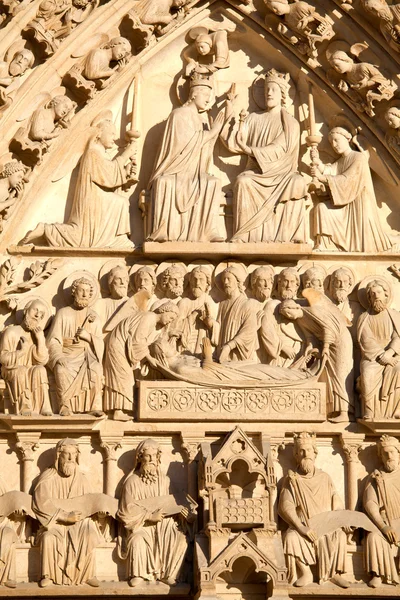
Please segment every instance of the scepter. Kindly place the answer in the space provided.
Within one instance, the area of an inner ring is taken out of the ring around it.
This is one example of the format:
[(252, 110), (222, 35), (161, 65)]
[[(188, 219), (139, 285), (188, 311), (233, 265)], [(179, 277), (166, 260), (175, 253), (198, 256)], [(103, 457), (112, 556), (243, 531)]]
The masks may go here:
[[(306, 138), (307, 146), (311, 148), (311, 166), (317, 166), (318, 163), (313, 156), (318, 155), (318, 147), (322, 140), (322, 136), (316, 131), (316, 126), (314, 104), (314, 99), (312, 91), (312, 83), (309, 79), (308, 84), (308, 90), (309, 128), (308, 126), (309, 134)], [(323, 183), (319, 181), (317, 177), (313, 176), (308, 188), (309, 191), (315, 191), (317, 194), (325, 192), (325, 187)]]

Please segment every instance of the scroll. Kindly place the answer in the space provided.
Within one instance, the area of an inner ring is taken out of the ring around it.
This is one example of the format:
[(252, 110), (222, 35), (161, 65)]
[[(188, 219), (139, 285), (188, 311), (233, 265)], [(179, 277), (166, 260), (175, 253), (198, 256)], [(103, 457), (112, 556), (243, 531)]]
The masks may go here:
[(318, 538), (324, 535), (329, 534), (340, 528), (346, 527), (361, 528), (365, 530), (365, 531), (378, 533), (382, 535), (380, 531), (367, 515), (359, 511), (343, 510), (337, 510), (322, 513), (315, 515), (309, 519), (309, 526), (316, 534)]
[(118, 499), (106, 494), (100, 493), (89, 493), (82, 496), (66, 499), (52, 499), (52, 503), (57, 507), (67, 512), (77, 511), (81, 512), (83, 518), (89, 517), (99, 512), (102, 512), (115, 518), (118, 510)]
[(24, 492), (15, 490), (6, 493), (0, 496), (0, 515), (4, 517), (5, 515), (6, 517), (17, 511), (23, 511), (27, 515), (33, 518), (37, 518), (36, 517), (32, 510), (32, 497), (28, 494)]

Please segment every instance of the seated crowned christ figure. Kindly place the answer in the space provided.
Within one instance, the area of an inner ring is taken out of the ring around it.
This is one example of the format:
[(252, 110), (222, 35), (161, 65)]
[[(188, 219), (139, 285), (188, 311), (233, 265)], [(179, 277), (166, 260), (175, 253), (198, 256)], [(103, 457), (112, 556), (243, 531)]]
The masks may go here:
[(221, 129), (223, 118), (221, 111), (211, 126), (206, 112), (211, 108), (212, 86), (210, 79), (197, 73), (191, 77), (189, 100), (182, 106), (173, 110), (168, 119), (156, 165), (150, 183), (153, 225), (149, 240), (157, 242), (173, 241), (216, 242), (225, 240), (218, 231), (217, 224), (222, 193), (220, 180), (208, 173), (214, 146)]
[(228, 97), (224, 126), (221, 133), (221, 139), (231, 153), (247, 155), (246, 170), (237, 177), (234, 190), (233, 210), (234, 224), (233, 242), (286, 242), (303, 243), (307, 241), (305, 202), (307, 194), (305, 180), (298, 172), (298, 166), (300, 139), (300, 127), (298, 122), (284, 107), (289, 88), (288, 76), (272, 69), (265, 76), (264, 82), (265, 108), (264, 112), (254, 112), (245, 116), (241, 113), (239, 124), (232, 125), (232, 93)]

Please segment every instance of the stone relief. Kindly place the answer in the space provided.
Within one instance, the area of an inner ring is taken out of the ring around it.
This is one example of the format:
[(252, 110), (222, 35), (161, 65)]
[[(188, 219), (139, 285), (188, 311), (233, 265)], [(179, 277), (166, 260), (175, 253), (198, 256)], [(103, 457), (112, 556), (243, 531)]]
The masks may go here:
[[(380, 594), (395, 598), (399, 581), (396, 499), (399, 450), (399, 395), (397, 383), (398, 243), (398, 50), (396, 5), (376, 0), (348, 3), (265, 2), (266, 6), (241, 1), (204, 6), (193, 0), (140, 0), (129, 6), (117, 0), (42, 2), (0, 0), (1, 41), (0, 86), (0, 226), (3, 257), (0, 261), (0, 460), (10, 493), (0, 484), (0, 595), (15, 595), (87, 595), (134, 594), (237, 598), (291, 598), (305, 593), (356, 597)], [(289, 470), (293, 438), (297, 470)], [(57, 443), (56, 464), (48, 468)]]
[(117, 516), (125, 526), (125, 543), (120, 556), (126, 560), (129, 586), (138, 587), (149, 581), (160, 581), (172, 587), (178, 582), (187, 549), (191, 525), (196, 518), (196, 507), (179, 503), (179, 499), (171, 495), (169, 478), (160, 470), (161, 456), (161, 446), (154, 439), (146, 439), (137, 446), (133, 469), (124, 482)]
[(47, 0), (43, 0), (39, 5), (35, 18), (26, 25), (24, 32), (25, 36), (38, 46), (40, 54), (44, 59), (55, 53), (60, 44), (71, 32), (78, 25), (84, 22), (98, 5), (100, 0), (55, 0), (51, 2)]
[(246, 170), (237, 177), (234, 190), (234, 235), (231, 241), (250, 242), (305, 242), (307, 238), (305, 219), (305, 199), (307, 194), (305, 181), (297, 171), (300, 135), (299, 123), (283, 108), (289, 91), (289, 75), (271, 69), (264, 77), (264, 113), (249, 113), (243, 110), (240, 115), (239, 122), (232, 127), (234, 97), (232, 93), (228, 96), (225, 114), (225, 123), (221, 133), (221, 139), (230, 152), (244, 154), (247, 159)]
[[(287, 0), (265, 0), (265, 4), (270, 11), (281, 18), (276, 26), (278, 32), (285, 40), (296, 48), (300, 54), (307, 56), (313, 66), (318, 64), (318, 52), (317, 45), (334, 37), (334, 33), (330, 19), (325, 16), (320, 15), (313, 6), (302, 0), (291, 2)], [(266, 20), (268, 24), (268, 16)]]

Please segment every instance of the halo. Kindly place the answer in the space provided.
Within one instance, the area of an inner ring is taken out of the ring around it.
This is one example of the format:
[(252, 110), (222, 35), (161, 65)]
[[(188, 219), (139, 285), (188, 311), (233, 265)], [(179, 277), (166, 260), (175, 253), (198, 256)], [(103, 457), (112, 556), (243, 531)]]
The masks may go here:
[(337, 114), (328, 119), (329, 131), (335, 127), (340, 127), (348, 130), (350, 134), (354, 137), (358, 132), (358, 128), (354, 124), (350, 118), (346, 115), (342, 113), (343, 114)]
[[(258, 76), (251, 84), (251, 89), (252, 97), (255, 103), (260, 109), (264, 111), (266, 110), (265, 97), (265, 76), (268, 70), (267, 68), (263, 73)], [(296, 90), (292, 82), (288, 86), (287, 100), (285, 108), (292, 104), (296, 93)]]
[(146, 266), (150, 267), (154, 272), (156, 278), (156, 274), (157, 264), (150, 260), (143, 260), (136, 262), (129, 270), (129, 283), (130, 287), (134, 292), (133, 281), (133, 277), (134, 275), (141, 267)]
[(252, 263), (247, 267), (248, 275), (248, 287), (251, 287), (251, 276), (253, 272), (257, 269), (261, 267), (266, 269), (271, 273), (273, 282), (272, 289), (274, 289), (275, 285), (275, 281), (276, 275), (274, 267), (271, 265), (261, 261), (257, 261), (257, 262)]
[(23, 313), (24, 309), (29, 302), (36, 300), (40, 300), (45, 307), (44, 325), (42, 329), (46, 329), (49, 324), (50, 319), (53, 315), (53, 309), (49, 303), (42, 297), (38, 295), (27, 295), (21, 298), (16, 297), (12, 298), (17, 301), (16, 316), (16, 323), (21, 324), (23, 320), (24, 315)]
[(350, 51), (350, 47), (348, 43), (342, 40), (338, 40), (329, 44), (326, 50), (326, 57), (329, 63), (332, 56), (335, 52), (340, 51), (344, 52), (348, 55)]
[[(328, 270), (327, 273), (324, 284), (325, 289), (329, 289), (331, 281), (331, 277), (334, 272), (340, 269), (342, 269), (348, 272), (351, 276), (353, 281), (353, 285), (351, 287), (349, 291), (349, 295), (352, 293), (355, 288), (357, 284), (357, 278), (355, 273), (353, 269), (347, 265), (331, 265)], [(326, 282), (326, 286), (325, 287), (325, 282)]]
[(366, 293), (366, 288), (369, 283), (374, 280), (385, 283), (388, 287), (389, 291), (388, 307), (390, 306), (393, 300), (393, 288), (389, 280), (385, 277), (381, 275), (371, 275), (364, 278), (359, 284), (357, 292), (359, 302), (365, 309), (369, 309), (369, 305)]
[(156, 275), (157, 277), (162, 274), (165, 270), (174, 264), (180, 267), (184, 270), (185, 274), (187, 273), (187, 269), (186, 265), (182, 262), (178, 260), (171, 259), (167, 259), (169, 260), (164, 261), (157, 266), (155, 272), (156, 270)]
[(77, 279), (84, 277), (91, 281), (93, 288), (93, 295), (88, 305), (88, 306), (92, 306), (100, 296), (100, 287), (98, 279), (90, 272), (85, 270), (77, 270), (72, 273), (64, 280), (63, 285), (63, 290), (66, 296), (69, 300), (71, 296), (71, 287), (73, 282)]
[(221, 274), (227, 267), (234, 266), (238, 268), (242, 271), (243, 277), (243, 284), (246, 285), (246, 281), (248, 276), (247, 268), (242, 262), (234, 260), (229, 260), (227, 261), (223, 261), (216, 266), (214, 272), (214, 282), (220, 291), (223, 291), (223, 287), (222, 287), (220, 278)]
[(107, 293), (109, 292), (107, 280), (109, 272), (114, 268), (119, 267), (125, 268), (128, 274), (128, 268), (124, 260), (112, 259), (103, 264), (99, 271), (98, 278), (100, 285), (101, 291)]

